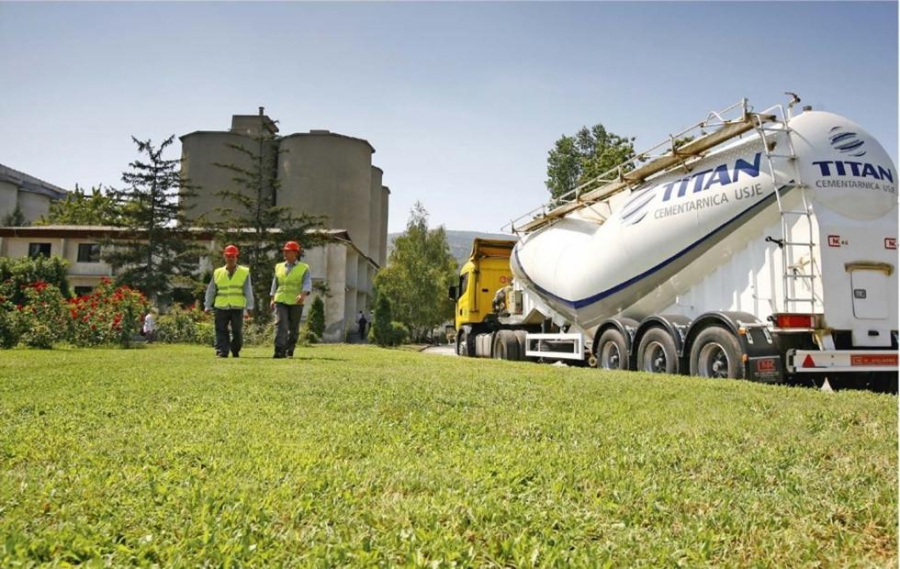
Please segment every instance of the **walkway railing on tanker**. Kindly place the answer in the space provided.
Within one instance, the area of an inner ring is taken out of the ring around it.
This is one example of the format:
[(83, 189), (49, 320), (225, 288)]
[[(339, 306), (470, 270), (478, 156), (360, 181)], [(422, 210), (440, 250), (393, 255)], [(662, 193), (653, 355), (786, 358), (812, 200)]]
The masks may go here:
[[(651, 178), (682, 167), (688, 172), (690, 165), (703, 157), (709, 150), (753, 130), (759, 125), (778, 120), (774, 115), (753, 112), (745, 97), (738, 102), (722, 110), (708, 113), (707, 118), (675, 134), (658, 144), (575, 188), (550, 202), (532, 210), (513, 220), (501, 229), (508, 233), (528, 233), (548, 225), (572, 212), (594, 204), (622, 191), (640, 186)], [(734, 118), (726, 118), (736, 114)]]

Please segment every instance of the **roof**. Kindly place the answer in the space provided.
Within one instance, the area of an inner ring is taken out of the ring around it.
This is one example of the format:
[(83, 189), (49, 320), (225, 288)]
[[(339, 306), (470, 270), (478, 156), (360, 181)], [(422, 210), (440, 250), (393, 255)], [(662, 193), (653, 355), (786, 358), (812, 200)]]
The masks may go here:
[(361, 142), (367, 145), (370, 149), (372, 153), (376, 152), (375, 148), (365, 139), (331, 132), (327, 130), (312, 130), (307, 133), (296, 133), (281, 137), (284, 139), (295, 137), (316, 136), (330, 136)]
[(4, 165), (0, 164), (0, 181), (4, 181), (12, 183), (17, 186), (23, 191), (43, 195), (55, 200), (64, 199), (69, 191), (32, 176)]

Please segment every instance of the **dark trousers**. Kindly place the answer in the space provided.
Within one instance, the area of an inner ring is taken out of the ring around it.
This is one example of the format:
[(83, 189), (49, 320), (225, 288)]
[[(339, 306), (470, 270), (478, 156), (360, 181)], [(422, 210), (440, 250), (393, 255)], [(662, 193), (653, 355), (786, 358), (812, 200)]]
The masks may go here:
[(292, 355), (297, 342), (301, 316), (302, 316), (303, 305), (291, 305), (280, 303), (275, 303), (275, 353), (278, 355)]
[[(217, 309), (215, 311), (215, 334), (216, 338), (215, 347), (217, 354), (227, 356), (229, 352), (234, 354), (238, 354), (242, 347), (243, 309)], [(229, 325), (231, 330), (229, 335)]]

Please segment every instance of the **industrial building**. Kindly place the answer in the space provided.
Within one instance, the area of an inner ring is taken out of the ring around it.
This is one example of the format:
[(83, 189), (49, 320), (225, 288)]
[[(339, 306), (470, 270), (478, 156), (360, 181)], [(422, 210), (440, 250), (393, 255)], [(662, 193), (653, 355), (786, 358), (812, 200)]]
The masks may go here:
[(0, 164), (0, 224), (18, 209), (21, 213), (25, 223), (32, 223), (48, 213), (51, 202), (65, 198), (67, 191), (64, 189), (4, 165)]
[(372, 164), (373, 146), (366, 140), (322, 130), (279, 136), (277, 124), (260, 109), (258, 115), (234, 115), (229, 131), (196, 131), (182, 136), (182, 173), (195, 188), (196, 195), (184, 198), (189, 218), (197, 223), (222, 220), (219, 209), (224, 205), (220, 192), (225, 190), (237, 192), (242, 190), (233, 180), (234, 173), (222, 165), (233, 165), (251, 170), (253, 157), (234, 148), (240, 146), (256, 156), (269, 157), (273, 170), (265, 175), (278, 181), (278, 189), (271, 190), (271, 203), (292, 208), (296, 212), (325, 216), (328, 230), (344, 237), (346, 246), (336, 249), (329, 246), (320, 251), (308, 251), (303, 258), (317, 275), (317, 264), (330, 267), (321, 276), (330, 293), (326, 298), (326, 335), (345, 330), (352, 325), (358, 311), (368, 312), (373, 305), (373, 282), (376, 271), (385, 263), (387, 252), (387, 234), (390, 190), (383, 183), (383, 171)]
[[(67, 261), (69, 284), (76, 295), (86, 294), (100, 283), (101, 278), (115, 278), (114, 269), (102, 259), (103, 243), (116, 240), (118, 236), (127, 232), (125, 228), (104, 226), (49, 225), (45, 226), (0, 227), (0, 257), (13, 257), (58, 256)], [(329, 238), (324, 245), (304, 251), (304, 261), (310, 265), (310, 273), (315, 289), (320, 289), (317, 284), (326, 284), (331, 291), (323, 299), (325, 304), (326, 328), (323, 340), (331, 342), (342, 342), (348, 329), (353, 329), (355, 311), (344, 318), (346, 307), (345, 295), (335, 293), (346, 288), (349, 267), (356, 267), (361, 259), (367, 259), (343, 230), (324, 230)], [(201, 228), (191, 228), (190, 235), (207, 250), (209, 256), (200, 261), (199, 272), (203, 273), (221, 265), (221, 244), (215, 242), (212, 233)], [(367, 260), (370, 265), (375, 261)]]

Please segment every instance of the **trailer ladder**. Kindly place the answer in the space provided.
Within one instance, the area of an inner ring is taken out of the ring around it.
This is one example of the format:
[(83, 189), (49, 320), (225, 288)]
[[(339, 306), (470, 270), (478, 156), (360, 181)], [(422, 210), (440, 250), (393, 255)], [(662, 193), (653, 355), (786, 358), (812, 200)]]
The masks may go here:
[[(783, 313), (804, 312), (799, 306), (808, 307), (808, 313), (814, 313), (816, 308), (815, 285), (817, 268), (815, 259), (814, 224), (811, 207), (807, 195), (807, 188), (801, 179), (799, 166), (792, 135), (793, 131), (788, 124), (783, 106), (778, 105), (763, 112), (780, 118), (768, 124), (756, 119), (755, 127), (763, 143), (763, 149), (771, 176), (780, 216), (781, 240), (774, 240), (781, 250), (783, 277)], [(786, 205), (782, 194), (793, 189), (800, 192), (799, 209), (789, 209)], [(774, 160), (787, 160), (794, 175), (788, 181), (779, 175)], [(786, 142), (786, 151), (773, 153), (777, 146), (775, 138), (782, 133)], [(794, 233), (805, 227), (806, 239), (799, 237)]]
[[(688, 128), (614, 168), (564, 194), (554, 203), (540, 207), (512, 221), (502, 229), (507, 232), (518, 233), (529, 233), (551, 224), (573, 212), (592, 205), (625, 190), (635, 188), (657, 174), (679, 167), (689, 170), (690, 164), (701, 158), (710, 150), (726, 142), (758, 128), (758, 125), (777, 121), (777, 116), (763, 113), (751, 113), (746, 98), (722, 111), (709, 113), (707, 119)], [(694, 132), (700, 132), (699, 136), (679, 146), (679, 139)], [(738, 118), (724, 119), (728, 114), (739, 110)], [(707, 129), (715, 129), (707, 134)]]

